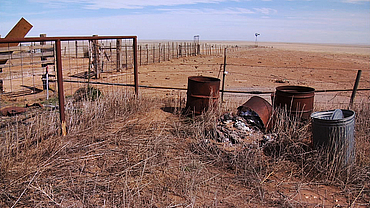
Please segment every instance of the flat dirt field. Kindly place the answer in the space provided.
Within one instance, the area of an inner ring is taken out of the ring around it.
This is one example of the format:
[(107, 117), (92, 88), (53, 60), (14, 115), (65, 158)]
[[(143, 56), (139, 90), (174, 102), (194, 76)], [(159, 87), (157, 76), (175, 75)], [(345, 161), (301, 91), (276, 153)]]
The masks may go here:
[[(227, 60), (225, 86), (226, 91), (250, 91), (273, 92), (277, 86), (288, 85), (299, 85), (313, 87), (318, 91), (331, 90), (350, 90), (353, 88), (358, 70), (362, 70), (362, 74), (359, 86), (360, 89), (370, 88), (370, 46), (352, 45), (329, 45), (286, 43), (260, 43), (255, 48), (253, 42), (211, 42), (215, 44), (238, 45), (238, 49), (230, 48), (227, 52)], [(187, 88), (187, 78), (190, 76), (206, 76), (222, 78), (222, 66), (224, 59), (223, 55), (215, 56), (201, 56), (186, 57), (149, 65), (143, 65), (139, 67), (139, 85)], [(347, 105), (352, 92), (349, 91), (345, 92), (316, 92), (315, 99), (316, 104), (323, 104)], [(252, 94), (247, 94), (225, 93), (225, 100), (230, 101), (245, 102)], [(359, 91), (356, 95), (355, 103), (365, 102), (369, 102), (370, 91)], [(259, 95), (269, 100), (270, 94), (266, 93)], [(150, 92), (141, 88), (141, 92)], [(159, 90), (155, 90), (156, 95)]]

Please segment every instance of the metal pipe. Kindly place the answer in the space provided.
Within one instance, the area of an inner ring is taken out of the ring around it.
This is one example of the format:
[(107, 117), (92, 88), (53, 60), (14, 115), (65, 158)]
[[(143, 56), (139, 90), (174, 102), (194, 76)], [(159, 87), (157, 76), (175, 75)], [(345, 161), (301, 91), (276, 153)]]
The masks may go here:
[(63, 136), (66, 136), (67, 133), (66, 128), (65, 111), (64, 104), (64, 93), (63, 80), (62, 67), (61, 48), (61, 40), (57, 40), (55, 41), (56, 47), (56, 53), (57, 71), (57, 75), (58, 89), (59, 109), (61, 125), (61, 132)]
[(78, 37), (41, 37), (21, 38), (2, 38), (0, 39), (0, 43), (11, 43), (28, 42), (32, 42), (51, 41), (59, 41), (57, 40), (63, 41), (67, 41), (86, 40), (91, 40), (110, 39), (134, 39), (138, 37), (136, 36), (95, 36), (97, 37), (89, 36), (80, 36)]
[(49, 98), (49, 79), (48, 66), (46, 66), (46, 77), (45, 75), (46, 79), (46, 94), (47, 92), (46, 100), (50, 99)]
[(352, 108), (355, 97), (359, 83), (362, 71), (363, 70), (358, 70), (356, 79), (353, 89), (352, 94), (350, 100), (350, 101), (348, 109)]
[(137, 61), (138, 63), (137, 56), (137, 37), (133, 38), (133, 51), (134, 55), (133, 53), (134, 59), (134, 77), (135, 89), (135, 93), (137, 97), (139, 92), (138, 90), (139, 86), (138, 75), (138, 65)]

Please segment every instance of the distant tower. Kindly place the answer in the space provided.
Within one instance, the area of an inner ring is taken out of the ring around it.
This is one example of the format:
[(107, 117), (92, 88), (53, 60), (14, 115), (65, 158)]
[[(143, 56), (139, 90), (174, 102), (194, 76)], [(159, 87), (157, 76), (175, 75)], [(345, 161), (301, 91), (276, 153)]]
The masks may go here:
[(255, 38), (256, 36), (255, 41), (255, 45), (258, 46), (258, 43), (257, 38), (260, 34), (259, 33), (255, 33)]

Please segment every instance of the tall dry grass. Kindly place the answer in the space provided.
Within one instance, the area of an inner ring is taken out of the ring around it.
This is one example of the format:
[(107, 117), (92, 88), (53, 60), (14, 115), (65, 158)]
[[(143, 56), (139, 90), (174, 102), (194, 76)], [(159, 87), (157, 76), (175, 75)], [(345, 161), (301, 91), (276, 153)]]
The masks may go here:
[[(273, 174), (281, 172), (290, 172), (289, 177), (293, 177), (299, 180), (301, 184), (315, 184), (332, 185), (341, 189), (346, 194), (348, 206), (353, 205), (354, 202), (362, 200), (363, 204), (369, 204), (370, 194), (370, 167), (369, 158), (370, 150), (369, 123), (370, 119), (369, 112), (369, 104), (362, 104), (355, 107), (356, 115), (356, 164), (349, 166), (343, 166), (340, 157), (336, 155), (332, 156), (334, 150), (327, 148), (315, 149), (312, 144), (311, 124), (309, 120), (305, 120), (289, 115), (286, 109), (276, 109), (274, 123), (274, 127), (271, 131), (278, 137), (269, 141), (265, 144), (258, 146), (254, 146), (248, 145), (241, 148), (237, 148), (231, 153), (209, 141), (216, 135), (215, 130), (215, 124), (220, 115), (211, 110), (207, 112), (197, 120), (193, 120), (190, 124), (184, 126), (179, 132), (187, 132), (182, 134), (187, 137), (197, 138), (197, 142), (192, 145), (192, 151), (200, 155), (206, 161), (235, 174), (235, 179), (245, 185), (254, 196), (249, 199), (256, 203), (271, 206), (304, 206), (304, 205), (285, 196), (271, 194), (269, 190), (272, 187), (267, 187), (262, 184)], [(334, 106), (330, 106), (329, 109), (334, 109), (339, 107)], [(289, 180), (282, 178), (281, 181)]]
[[(2, 128), (0, 154), (0, 162), (1, 166), (0, 179), (1, 186), (0, 207), (238, 207), (263, 206), (287, 207), (309, 206), (290, 198), (278, 191), (279, 187), (272, 186), (272, 176), (279, 175), (282, 181), (293, 178), (302, 184), (318, 183), (338, 186), (348, 197), (348, 206), (355, 201), (364, 203), (369, 200), (369, 104), (357, 106), (356, 129), (356, 150), (357, 162), (348, 174), (328, 163), (323, 152), (311, 148), (309, 141), (311, 136), (309, 124), (289, 117), (284, 111), (278, 112), (276, 125), (273, 131), (278, 137), (267, 144), (241, 145), (230, 151), (214, 142), (216, 125), (223, 111), (230, 109), (227, 105), (220, 108), (211, 108), (201, 116), (193, 117), (184, 117), (181, 110), (185, 105), (184, 95), (171, 95), (172, 98), (139, 97), (119, 91), (111, 94), (107, 94), (93, 102), (87, 101), (78, 102), (68, 101), (66, 106), (68, 126), (68, 135), (64, 137), (59, 136), (58, 111), (41, 110), (28, 114), (28, 118), (15, 116), (15, 120)], [(163, 109), (163, 115), (157, 115), (156, 109)], [(165, 114), (166, 119), (158, 119)]]

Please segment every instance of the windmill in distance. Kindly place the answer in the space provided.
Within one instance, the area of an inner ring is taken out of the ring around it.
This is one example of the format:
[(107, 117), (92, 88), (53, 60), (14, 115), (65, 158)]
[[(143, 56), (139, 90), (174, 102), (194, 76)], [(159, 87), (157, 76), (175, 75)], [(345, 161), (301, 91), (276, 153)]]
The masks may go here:
[(255, 33), (255, 37), (256, 37), (255, 41), (255, 45), (258, 46), (257, 38), (260, 34), (259, 33)]

